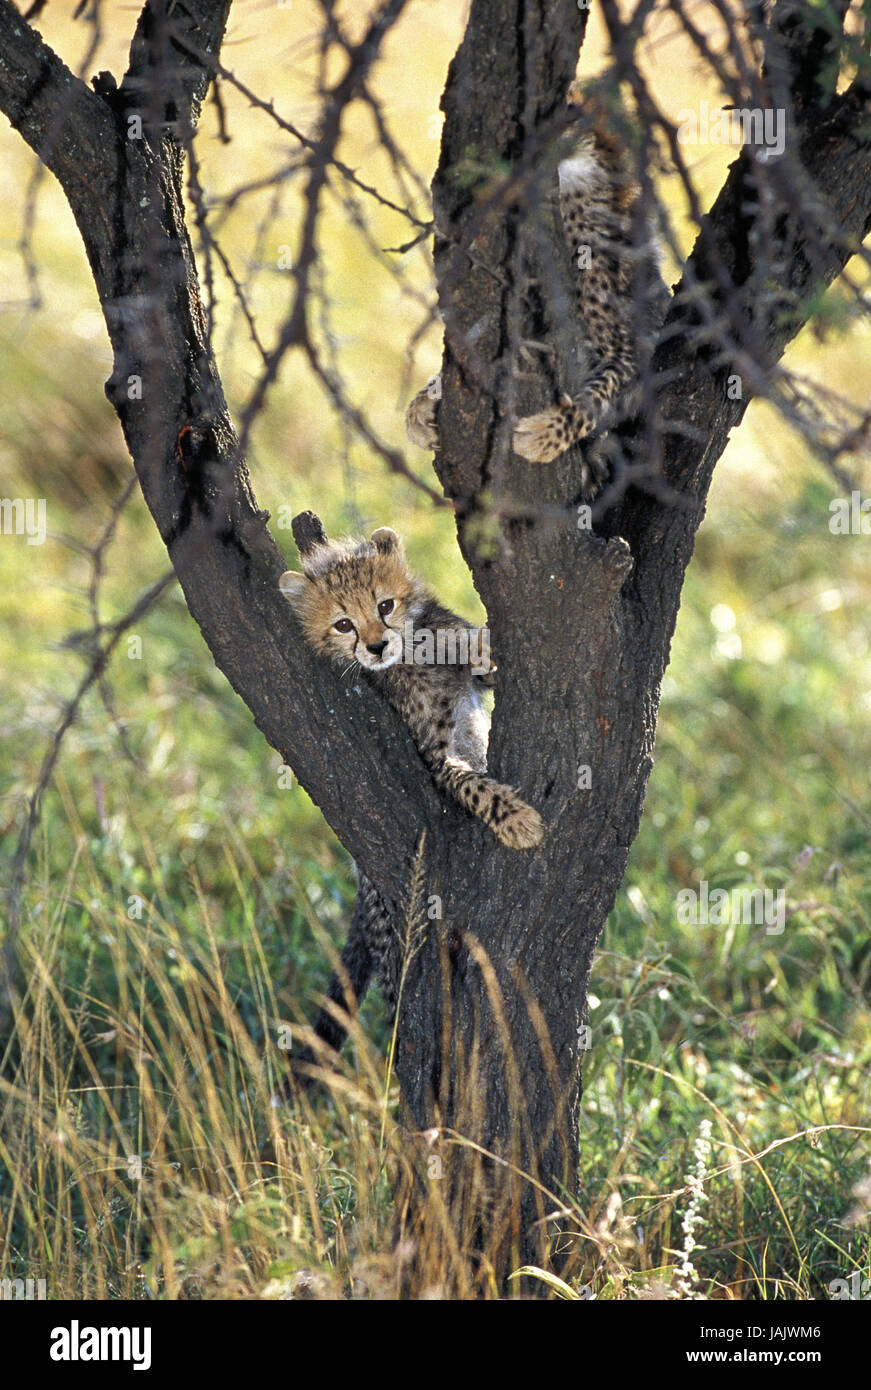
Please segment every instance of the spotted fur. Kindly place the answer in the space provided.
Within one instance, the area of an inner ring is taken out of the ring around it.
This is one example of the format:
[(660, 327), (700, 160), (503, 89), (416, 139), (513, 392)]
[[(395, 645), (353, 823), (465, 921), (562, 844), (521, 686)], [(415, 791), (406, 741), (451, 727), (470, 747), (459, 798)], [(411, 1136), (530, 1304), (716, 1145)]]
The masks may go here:
[[(355, 664), (363, 669), (402, 717), (436, 785), (511, 849), (531, 849), (541, 842), (544, 827), (537, 811), (523, 800), (515, 789), (486, 776), (488, 721), (479, 689), (493, 684), (493, 669), (485, 645), (473, 640), (478, 630), (445, 608), (407, 566), (401, 541), (390, 528), (378, 528), (369, 541), (328, 541), (321, 528), (315, 540), (301, 549), (302, 572), (287, 571), (279, 585), (296, 612), (308, 643), (319, 653), (343, 667)], [(395, 1003), (401, 953), (390, 913), (375, 885), (360, 874), (358, 898), (344, 959), (353, 997), (361, 998), (374, 970), (391, 1009)], [(407, 660), (409, 632), (466, 636), (466, 643), (455, 643), (456, 663), (418, 664)], [(340, 1031), (327, 1011), (316, 1026), (330, 1046)], [(330, 984), (329, 999), (348, 1007), (344, 982), (339, 977)]]
[(512, 789), (486, 776), (487, 719), (478, 689), (490, 670), (465, 664), (416, 664), (404, 660), (407, 623), (413, 631), (472, 633), (471, 625), (442, 607), (426, 587), (408, 569), (400, 539), (390, 528), (379, 528), (369, 540), (319, 543), (303, 555), (303, 573), (286, 572), (279, 585), (295, 608), (311, 646), (340, 665), (356, 662), (374, 677), (382, 692), (403, 718), (437, 786), (488, 827), (501, 842), (514, 849), (532, 848), (542, 840), (541, 817)]
[[(517, 421), (513, 438), (515, 452), (530, 462), (551, 463), (572, 447), (614, 425), (638, 403), (631, 389), (637, 385), (641, 341), (648, 347), (663, 318), (668, 294), (660, 274), (652, 225), (639, 227), (638, 208), (641, 191), (627, 170), (624, 146), (611, 130), (604, 109), (587, 102), (587, 126), (571, 155), (559, 164), (559, 201), (564, 232), (576, 267), (575, 286), (577, 312), (584, 336), (579, 348), (585, 360), (586, 378), (576, 397), (564, 395), (550, 408)], [(408, 439), (423, 448), (438, 449), (438, 403), (442, 394), (440, 380), (434, 377), (412, 402), (405, 417)], [(593, 496), (603, 481), (592, 456), (584, 459), (584, 491)]]

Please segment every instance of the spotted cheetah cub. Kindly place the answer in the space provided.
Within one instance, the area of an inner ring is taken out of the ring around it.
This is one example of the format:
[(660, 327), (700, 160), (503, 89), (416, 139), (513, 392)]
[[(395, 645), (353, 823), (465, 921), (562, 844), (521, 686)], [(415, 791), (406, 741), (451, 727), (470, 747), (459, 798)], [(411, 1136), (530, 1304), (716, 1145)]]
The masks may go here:
[(437, 786), (469, 813), (482, 821), (503, 844), (515, 849), (530, 849), (542, 841), (543, 827), (539, 813), (523, 801), (515, 790), (486, 776), (488, 721), (479, 690), (492, 683), (492, 668), (483, 632), (441, 606), (424, 584), (409, 571), (400, 538), (387, 526), (376, 529), (369, 540), (328, 541), (321, 522), (311, 513), (302, 513), (292, 523), (302, 562), (302, 573), (289, 571), (281, 576), (280, 587), (299, 617), (307, 640), (315, 650), (345, 668), (355, 663), (371, 677), (403, 719)]
[[(578, 345), (586, 374), (577, 396), (564, 395), (545, 411), (518, 420), (514, 428), (513, 445), (515, 452), (531, 462), (549, 463), (580, 442), (613, 426), (636, 408), (641, 347), (649, 350), (667, 308), (668, 292), (661, 275), (653, 223), (640, 203), (641, 191), (628, 168), (624, 144), (612, 129), (606, 108), (594, 95), (572, 101), (583, 129), (571, 154), (558, 165), (560, 211), (563, 229), (573, 259), (577, 315), (583, 337)], [(406, 432), (411, 442), (433, 451), (440, 447), (437, 422), (442, 380), (437, 376), (414, 398), (406, 414)], [(585, 460), (584, 489), (592, 495), (602, 484), (593, 457)]]

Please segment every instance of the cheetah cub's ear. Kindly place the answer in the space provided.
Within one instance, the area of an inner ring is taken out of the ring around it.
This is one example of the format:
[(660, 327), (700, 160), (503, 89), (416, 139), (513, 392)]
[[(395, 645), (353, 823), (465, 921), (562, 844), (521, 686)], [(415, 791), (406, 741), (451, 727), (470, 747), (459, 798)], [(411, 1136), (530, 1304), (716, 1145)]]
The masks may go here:
[(282, 594), (292, 603), (299, 599), (308, 581), (304, 574), (288, 570), (279, 577), (279, 588)]
[(394, 550), (401, 548), (401, 542), (399, 537), (393, 529), (388, 527), (381, 527), (373, 531), (370, 538), (378, 550), (386, 554)]

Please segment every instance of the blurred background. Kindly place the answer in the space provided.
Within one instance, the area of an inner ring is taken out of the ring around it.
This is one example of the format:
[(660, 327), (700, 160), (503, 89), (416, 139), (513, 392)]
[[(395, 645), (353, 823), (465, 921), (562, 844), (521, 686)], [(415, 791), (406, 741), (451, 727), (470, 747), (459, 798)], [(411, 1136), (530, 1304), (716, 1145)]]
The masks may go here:
[[(713, 1121), (713, 1153), (694, 1259), (699, 1292), (716, 1297), (826, 1297), (828, 1281), (870, 1268), (868, 1230), (855, 1189), (869, 1175), (871, 907), (871, 536), (832, 534), (828, 504), (844, 490), (771, 407), (753, 402), (720, 462), (687, 583), (661, 706), (657, 753), (641, 831), (592, 976), (592, 1048), (586, 1060), (579, 1229), (584, 1275), (602, 1297), (664, 1296), (685, 1243), (681, 1189), (695, 1164), (700, 1122)], [(316, 1271), (315, 1293), (390, 1295), (389, 1188), (379, 1140), (378, 1084), (369, 1109), (324, 1096), (302, 1117), (259, 1113), (251, 1098), (258, 1066), (282, 1067), (276, 1029), (310, 1017), (329, 970), (328, 943), (342, 944), (354, 890), (349, 858), (216, 669), (176, 586), (171, 587), (120, 645), (109, 671), (112, 713), (92, 689), (65, 739), (27, 862), (22, 933), (34, 979), (34, 1101), (0, 1160), (0, 1276), (50, 1275), (50, 1296), (179, 1295), (251, 1297), (299, 1292), (301, 1272)], [(79, 235), (59, 189), (4, 120), (0, 132), (5, 197), (0, 205), (1, 496), (46, 498), (49, 535), (42, 546), (0, 537), (0, 874), (7, 875), (39, 767), (88, 656), (72, 635), (89, 627), (90, 555), (132, 470), (104, 389), (112, 355)], [(430, 483), (429, 459), (404, 443), (404, 404), (441, 362), (428, 243), (396, 253), (416, 235), (407, 219), (335, 176), (320, 231), (318, 343), (379, 435)], [(301, 356), (289, 356), (253, 429), (248, 459), (254, 489), (292, 566), (291, 515), (313, 506), (332, 534), (389, 524), (403, 532), (414, 567), (469, 619), (484, 616), (456, 546), (451, 515), (382, 463), (342, 422)], [(195, 146), (206, 213), (268, 349), (289, 307), (304, 174), (299, 143), (229, 79), (205, 109)], [(372, 87), (420, 185), (384, 153), (372, 109), (358, 101), (349, 112), (339, 156), (361, 180), (429, 219), (425, 191), (439, 158), (440, 94), (466, 19), (463, 4), (412, 4), (389, 38)], [(300, 1), (236, 6), (221, 59), (241, 85), (309, 135), (318, 114), (320, 7)], [(871, 394), (871, 327), (838, 283), (787, 354), (788, 366), (864, 408)], [(114, 622), (166, 568), (166, 556), (140, 495), (134, 491), (104, 556), (99, 617)], [(262, 364), (230, 279), (193, 230), (231, 413), (243, 413)], [(97, 25), (50, 4), (38, 22), (47, 41), (83, 76), (124, 70), (136, 6), (103, 4)], [(704, 878), (712, 886), (784, 888), (789, 908), (785, 931), (678, 925), (675, 895)], [(653, 18), (643, 52), (646, 74), (665, 113), (723, 101), (723, 95), (665, 13)], [(708, 207), (736, 150), (702, 145), (685, 152)], [(675, 181), (660, 179), (683, 254), (695, 235)], [(388, 1036), (376, 991), (363, 1011), (376, 1068)], [(594, 9), (580, 74), (600, 72), (607, 56)], [(715, 8), (700, 4), (694, 17), (715, 44), (723, 44)], [(354, 33), (369, 8), (355, 0), (338, 8)], [(191, 990), (208, 993), (209, 1028), (191, 1007)], [(846, 461), (868, 491), (871, 473), (859, 457)]]

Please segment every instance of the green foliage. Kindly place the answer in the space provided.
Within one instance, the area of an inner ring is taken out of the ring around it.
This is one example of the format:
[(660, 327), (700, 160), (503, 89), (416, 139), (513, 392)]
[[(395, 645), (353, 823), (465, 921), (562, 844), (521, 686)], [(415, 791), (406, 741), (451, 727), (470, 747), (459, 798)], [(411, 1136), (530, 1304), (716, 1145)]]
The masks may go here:
[[(97, 695), (89, 697), (64, 746), (59, 773), (47, 794), (26, 892), (25, 941), (32, 972), (33, 1095), (20, 1112), (17, 1147), (1, 1155), (0, 1194), (7, 1243), (2, 1275), (48, 1275), (55, 1294), (213, 1296), (389, 1292), (396, 1274), (390, 1262), (390, 1185), (378, 1155), (394, 1096), (384, 1096), (381, 1063), (388, 1041), (376, 993), (367, 1007), (345, 1074), (359, 1104), (324, 1099), (302, 1117), (270, 1109), (267, 1096), (283, 1072), (278, 1028), (310, 1019), (354, 897), (348, 860), (299, 786), (280, 787), (280, 765), (214, 667), (178, 594), (171, 591), (142, 624), (142, 660), (119, 656), (111, 670), (116, 706), (139, 765), (128, 763)], [(750, 509), (742, 491), (726, 489), (699, 537), (664, 692), (656, 761), (641, 832), (593, 974), (583, 1119), (577, 1285), (608, 1299), (673, 1289), (694, 1143), (703, 1118), (714, 1120), (713, 1153), (693, 1262), (697, 1290), (741, 1297), (825, 1297), (828, 1281), (869, 1267), (867, 1226), (842, 1224), (868, 1165), (871, 1074), (868, 721), (856, 695), (871, 686), (867, 574), (859, 538), (832, 536), (826, 527), (828, 488), (808, 472), (787, 502)], [(3, 662), (9, 674), (2, 749), (7, 866), (24, 802), (61, 699), (76, 684), (77, 658), (56, 648), (69, 623), (81, 623), (82, 558), (47, 544), (44, 555), (70, 590), (66, 607), (32, 589), (26, 623), (11, 624), (8, 582)], [(784, 931), (679, 923), (675, 896), (705, 878), (713, 888), (783, 887), (788, 908)], [(115, 545), (151, 575), (159, 555), (145, 516), (132, 507)], [(130, 599), (129, 568), (119, 557), (107, 575), (106, 611)], [(142, 1160), (143, 1178), (128, 1176), (131, 1155)], [(423, 522), (411, 545), (427, 552)]]
[[(666, 1296), (685, 1290), (744, 1298), (824, 1297), (830, 1279), (871, 1272), (868, 1223), (852, 1190), (868, 1176), (871, 1103), (871, 836), (871, 587), (867, 536), (832, 536), (827, 527), (833, 484), (766, 407), (752, 405), (721, 466), (689, 575), (663, 696), (657, 753), (641, 830), (593, 971), (578, 1194), (559, 1194), (572, 1208), (576, 1268), (570, 1284), (534, 1268), (517, 1274), (560, 1298)], [(140, 657), (122, 643), (108, 675), (134, 763), (95, 690), (66, 738), (27, 865), (22, 942), (31, 986), (16, 1042), (22, 1053), (22, 1090), (0, 1083), (0, 1104), (11, 1119), (0, 1144), (0, 1277), (47, 1277), (50, 1297), (396, 1296), (402, 1274), (392, 1247), (395, 1091), (383, 1066), (390, 1039), (374, 992), (331, 1093), (291, 1111), (270, 1108), (269, 1095), (283, 1074), (282, 1027), (310, 1020), (347, 923), (354, 888), (348, 859), (301, 788), (287, 781), (244, 707), (215, 668), (180, 594), (171, 589), (139, 626)], [(101, 386), (111, 367), (84, 258), (58, 191), (46, 186), (34, 218), (34, 249), (46, 304), (5, 338), (2, 493), (49, 498), (49, 541), (39, 548), (0, 538), (0, 879), (7, 883), (17, 835), (49, 738), (84, 668), (69, 635), (88, 627), (88, 556), (130, 467)], [(480, 621), (483, 611), (456, 548), (453, 520), (348, 439), (297, 361), (289, 360), (252, 437), (251, 477), (291, 563), (290, 514), (314, 505), (332, 533), (393, 523), (406, 536), (412, 562), (461, 613)], [(399, 440), (404, 350), (422, 316), (381, 259), (365, 259), (340, 202), (327, 210), (320, 243), (331, 328), (353, 394), (387, 439)], [(392, 71), (391, 108), (417, 137), (416, 164), (431, 172), (438, 143), (427, 135), (462, 11), (431, 5), (414, 14), (424, 35)], [(791, 364), (864, 401), (859, 333), (836, 287), (812, 303), (816, 323), (791, 348)], [(107, 558), (99, 614), (113, 621), (168, 563), (139, 497), (128, 505)], [(265, 221), (269, 189), (221, 210), (222, 235), (239, 273), (259, 261), (272, 277), (251, 292), (265, 343), (287, 307)], [(679, 923), (675, 897), (703, 879), (713, 888), (782, 887), (788, 907), (784, 931)], [(199, 142), (204, 186), (216, 194), (270, 173), (275, 146), (232, 108), (233, 144), (217, 143), (210, 110)], [(256, 367), (226, 280), (217, 272), (218, 352), (232, 410), (239, 413)], [(683, 1230), (702, 1121), (713, 1126), (695, 1249), (687, 1254)], [(20, 200), (0, 208), (4, 280), (20, 283)], [(3, 132), (10, 186), (25, 188), (30, 167), (16, 132)], [(373, 214), (372, 245), (397, 246), (408, 227), (379, 207)], [(666, 106), (685, 104), (687, 69), (676, 61), (659, 73)], [(703, 195), (715, 192), (733, 151), (709, 150), (699, 171)], [(126, 21), (106, 36), (102, 66), (123, 71)], [(248, 42), (242, 27), (233, 62), (274, 65), (273, 49)], [(414, 368), (413, 390), (439, 361), (435, 333)], [(288, 80), (293, 101), (310, 102), (302, 54)], [(361, 125), (343, 155), (357, 168), (372, 142)], [(697, 229), (678, 215), (681, 244), (690, 246)], [(475, 545), (494, 544), (483, 521)]]

